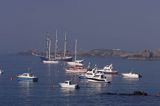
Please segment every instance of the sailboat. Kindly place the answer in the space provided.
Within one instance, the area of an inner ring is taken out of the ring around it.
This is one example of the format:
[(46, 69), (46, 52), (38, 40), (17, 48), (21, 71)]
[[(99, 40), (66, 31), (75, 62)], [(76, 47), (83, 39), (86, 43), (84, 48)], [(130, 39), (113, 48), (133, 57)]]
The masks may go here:
[(43, 61), (43, 63), (50, 64), (57, 64), (60, 62), (56, 60), (56, 56), (57, 46), (57, 30), (56, 32), (56, 36), (55, 49), (55, 57), (53, 58), (51, 58), (51, 39), (49, 38), (47, 38), (47, 50), (48, 48), (46, 55), (46, 57)]
[(75, 59), (74, 57), (75, 60), (71, 62), (67, 62), (68, 65), (71, 66), (83, 66), (82, 62), (84, 61), (82, 60), (77, 60), (77, 40), (75, 40)]
[(65, 36), (64, 47), (64, 52), (63, 56), (56, 57), (56, 60), (63, 61), (72, 61), (73, 57), (72, 59), (72, 56), (66, 56), (66, 50), (67, 42), (66, 38), (66, 34), (65, 32)]

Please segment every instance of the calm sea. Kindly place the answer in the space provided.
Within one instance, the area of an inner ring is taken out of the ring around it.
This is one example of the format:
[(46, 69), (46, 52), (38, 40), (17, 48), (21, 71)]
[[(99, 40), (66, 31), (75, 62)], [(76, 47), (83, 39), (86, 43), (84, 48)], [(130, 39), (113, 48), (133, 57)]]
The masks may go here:
[[(135, 106), (156, 106), (160, 105), (160, 97), (152, 96), (131, 96), (109, 95), (104, 94), (108, 92), (119, 93), (130, 93), (137, 90), (141, 90), (153, 95), (160, 92), (160, 61), (144, 61), (130, 60), (114, 57), (82, 57), (85, 61), (86, 67), (90, 61), (92, 68), (96, 64), (100, 69), (107, 64), (113, 64), (115, 71), (116, 69), (119, 73), (133, 71), (141, 74), (142, 78), (138, 80), (125, 79), (118, 75), (108, 76), (109, 79), (112, 80), (111, 84), (99, 83), (88, 82), (84, 80), (79, 80), (77, 75), (69, 74), (65, 73), (64, 68), (65, 63), (61, 63), (57, 65), (49, 65), (41, 63), (40, 58), (32, 56), (3, 55), (0, 55), (0, 67), (4, 69), (5, 73), (0, 76), (0, 106), (76, 106)], [(17, 81), (15, 76), (22, 73), (26, 72), (29, 67), (35, 75), (39, 77), (39, 81), (37, 83), (21, 81)], [(59, 87), (59, 83), (65, 80), (71, 80), (74, 82), (79, 83), (80, 89), (76, 90), (70, 89), (63, 89)]]

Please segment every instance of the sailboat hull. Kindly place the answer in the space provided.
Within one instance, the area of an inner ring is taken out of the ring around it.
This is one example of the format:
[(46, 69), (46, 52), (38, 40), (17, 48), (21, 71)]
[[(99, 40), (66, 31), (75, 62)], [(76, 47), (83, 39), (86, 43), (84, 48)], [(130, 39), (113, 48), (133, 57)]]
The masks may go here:
[(55, 60), (43, 60), (43, 63), (46, 64), (58, 64), (59, 62)]

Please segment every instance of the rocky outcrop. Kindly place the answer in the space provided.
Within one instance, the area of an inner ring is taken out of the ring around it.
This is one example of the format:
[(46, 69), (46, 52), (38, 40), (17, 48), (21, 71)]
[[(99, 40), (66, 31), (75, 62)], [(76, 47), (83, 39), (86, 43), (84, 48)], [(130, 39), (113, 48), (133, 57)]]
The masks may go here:
[[(114, 56), (130, 59), (145, 60), (160, 60), (160, 49), (158, 49), (154, 51), (152, 51), (148, 49), (142, 50), (144, 51), (136, 52), (130, 52), (118, 49), (94, 49), (92, 50), (87, 50), (83, 51), (85, 50), (81, 51), (83, 50), (77, 52), (77, 55), (84, 56)], [(37, 50), (28, 50), (30, 51), (22, 52), (21, 52), (17, 54), (26, 55), (30, 55), (41, 56), (45, 56), (45, 52), (41, 52)], [(67, 55), (74, 55), (74, 53), (72, 53), (68, 51), (67, 50)], [(58, 55), (62, 55), (64, 53), (62, 52), (58, 52), (57, 56)], [(54, 55), (54, 53), (51, 53), (51, 55)]]

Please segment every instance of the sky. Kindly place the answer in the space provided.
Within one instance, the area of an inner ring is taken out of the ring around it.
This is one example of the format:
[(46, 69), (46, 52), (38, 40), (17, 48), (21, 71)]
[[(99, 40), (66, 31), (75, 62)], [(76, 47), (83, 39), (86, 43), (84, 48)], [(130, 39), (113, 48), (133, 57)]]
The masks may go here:
[(53, 45), (52, 48), (54, 48), (54, 44), (56, 29), (58, 32), (58, 41), (59, 49), (63, 49), (64, 33), (68, 34), (67, 35), (67, 39), (68, 49), (73, 49), (75, 40), (78, 39), (78, 49), (87, 50), (99, 48), (100, 49), (120, 49), (124, 50), (137, 51), (141, 50), (148, 49), (154, 50), (160, 48), (160, 0), (0, 0), (0, 53), (7, 53), (25, 51), (31, 49), (37, 49), (41, 51), (45, 50), (45, 41), (47, 33), (49, 33), (49, 35), (52, 40)]

